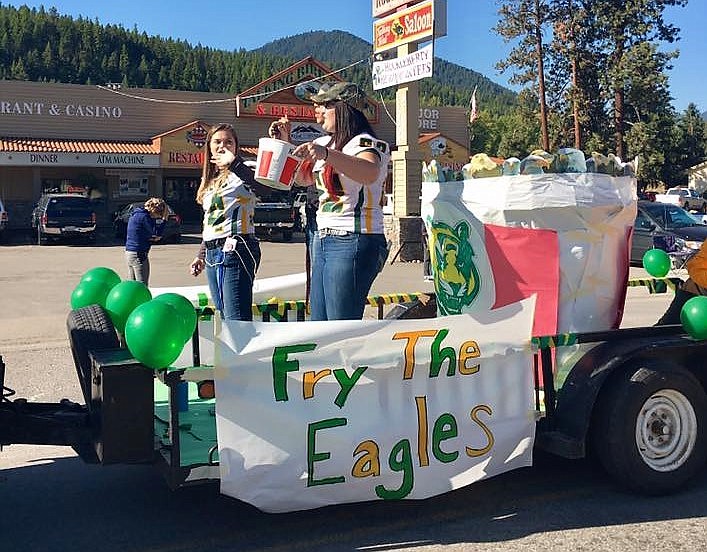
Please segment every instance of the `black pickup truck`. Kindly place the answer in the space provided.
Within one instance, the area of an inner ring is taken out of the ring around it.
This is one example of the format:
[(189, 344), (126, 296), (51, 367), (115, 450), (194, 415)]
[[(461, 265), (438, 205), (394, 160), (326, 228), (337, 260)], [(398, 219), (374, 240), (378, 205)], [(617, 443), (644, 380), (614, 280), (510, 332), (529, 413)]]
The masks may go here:
[(241, 178), (248, 177), (249, 184), (258, 198), (254, 214), (254, 223), (258, 237), (270, 238), (276, 235), (281, 235), (283, 241), (291, 241), (294, 231), (299, 230), (299, 215), (298, 208), (294, 203), (295, 193), (290, 190), (279, 190), (265, 186), (255, 181), (252, 172), (255, 168), (255, 160), (246, 160), (243, 164), (250, 169), (251, 174), (240, 173)]
[(277, 235), (281, 235), (283, 241), (291, 241), (294, 231), (298, 230), (298, 211), (294, 204), (293, 194), (289, 191), (283, 191), (262, 187), (258, 191), (258, 201), (255, 208), (254, 219), (257, 234), (261, 237), (271, 237)]

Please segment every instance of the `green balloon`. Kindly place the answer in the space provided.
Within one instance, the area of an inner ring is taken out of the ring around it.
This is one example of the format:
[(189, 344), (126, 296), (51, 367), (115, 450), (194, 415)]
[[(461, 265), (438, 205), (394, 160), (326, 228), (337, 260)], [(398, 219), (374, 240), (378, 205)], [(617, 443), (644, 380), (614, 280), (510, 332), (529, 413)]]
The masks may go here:
[(700, 340), (707, 339), (707, 296), (696, 296), (686, 301), (681, 310), (680, 317), (681, 322), (686, 332), (694, 338)]
[(647, 251), (646, 252), (643, 257), (643, 266), (650, 275), (657, 278), (665, 277), (668, 273), (671, 267), (671, 260), (667, 253), (661, 249), (654, 248)]
[(99, 280), (107, 282), (111, 288), (121, 282), (120, 276), (112, 269), (105, 267), (96, 267), (84, 273), (80, 282)]
[(129, 316), (136, 307), (151, 300), (152, 296), (150, 290), (142, 282), (131, 280), (126, 280), (117, 284), (111, 289), (106, 298), (105, 307), (117, 331), (123, 335), (125, 332), (125, 325)]
[(102, 280), (88, 280), (79, 283), (72, 292), (70, 302), (72, 309), (77, 309), (91, 305), (97, 304), (105, 308), (107, 296), (112, 288), (108, 283)]
[(179, 318), (175, 308), (163, 301), (151, 300), (136, 307), (127, 319), (125, 326), (125, 339), (130, 353), (140, 362), (146, 366), (155, 369), (167, 368), (178, 358), (184, 346), (183, 333), (183, 324)]
[(154, 300), (164, 302), (174, 307), (183, 325), (183, 335), (184, 343), (188, 342), (192, 337), (196, 327), (197, 321), (197, 317), (195, 308), (191, 302), (184, 296), (176, 293), (166, 293), (156, 296)]

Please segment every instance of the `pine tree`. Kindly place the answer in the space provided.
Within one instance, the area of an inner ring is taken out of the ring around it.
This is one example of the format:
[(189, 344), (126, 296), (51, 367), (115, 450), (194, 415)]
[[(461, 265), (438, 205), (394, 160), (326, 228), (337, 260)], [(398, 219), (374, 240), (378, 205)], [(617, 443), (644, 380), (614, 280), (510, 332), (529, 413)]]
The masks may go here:
[(497, 63), (497, 68), (504, 71), (514, 67), (518, 69), (509, 82), (524, 85), (531, 85), (537, 97), (540, 113), (540, 124), (542, 147), (546, 150), (550, 149), (547, 106), (545, 86), (545, 57), (543, 37), (543, 33), (550, 20), (550, 11), (546, 0), (504, 0), (499, 3), (499, 12), (500, 19), (495, 29), (506, 41), (518, 41), (507, 58)]

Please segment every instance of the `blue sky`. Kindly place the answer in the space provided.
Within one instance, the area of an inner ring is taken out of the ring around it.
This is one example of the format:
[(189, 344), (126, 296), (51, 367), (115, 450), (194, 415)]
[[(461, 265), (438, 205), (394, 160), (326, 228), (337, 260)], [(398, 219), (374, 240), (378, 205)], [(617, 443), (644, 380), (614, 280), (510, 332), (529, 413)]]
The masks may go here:
[[(178, 0), (123, 0), (104, 2), (100, 0), (58, 0), (54, 2), (2, 2), (3, 5), (39, 7), (55, 7), (61, 14), (87, 17), (105, 24), (120, 24), (129, 29), (136, 27), (147, 34), (186, 40), (191, 43), (227, 50), (256, 48), (275, 39), (314, 30), (344, 30), (372, 43), (372, 0), (265, 0), (224, 2), (209, 0), (192, 1)], [(448, 0), (448, 35), (435, 42), (435, 56), (480, 72), (499, 84), (507, 85), (507, 75), (498, 73), (493, 66), (510, 48), (491, 30), (497, 20), (495, 0)], [(707, 111), (707, 41), (704, 36), (707, 25), (707, 0), (689, 0), (687, 8), (668, 8), (666, 18), (681, 29), (681, 40), (676, 44), (681, 53), (669, 74), (671, 91), (676, 109), (683, 111), (691, 101), (702, 111)]]

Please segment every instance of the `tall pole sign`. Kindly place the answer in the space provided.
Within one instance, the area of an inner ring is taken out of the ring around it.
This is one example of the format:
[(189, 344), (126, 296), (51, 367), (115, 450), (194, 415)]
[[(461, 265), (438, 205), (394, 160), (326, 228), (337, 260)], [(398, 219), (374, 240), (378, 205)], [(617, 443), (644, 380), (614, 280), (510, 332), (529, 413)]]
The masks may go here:
[[(396, 149), (392, 154), (393, 170), (393, 214), (399, 227), (399, 232), (395, 232), (401, 244), (410, 241), (418, 242), (421, 231), (419, 226), (420, 200), (422, 181), (421, 171), (422, 155), (418, 146), (419, 80), (398, 85), (396, 96)], [(434, 36), (444, 36), (446, 32), (446, 0), (405, 1), (399, 0), (372, 0), (374, 53), (397, 48), (398, 68), (404, 69), (423, 60), (423, 56), (433, 57), (432, 52), (416, 55), (418, 43), (431, 40)], [(425, 77), (424, 70), (419, 70), (419, 78)], [(408, 79), (404, 75), (400, 82)], [(413, 235), (405, 236), (406, 232)]]

